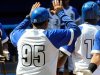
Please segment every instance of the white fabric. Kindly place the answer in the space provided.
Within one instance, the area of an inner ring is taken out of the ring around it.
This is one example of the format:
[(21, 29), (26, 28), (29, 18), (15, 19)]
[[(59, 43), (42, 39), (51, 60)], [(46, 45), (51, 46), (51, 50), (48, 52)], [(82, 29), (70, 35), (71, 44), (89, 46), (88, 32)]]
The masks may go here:
[(82, 29), (82, 33), (80, 37), (78, 39), (76, 43), (76, 44), (75, 48), (76, 46), (74, 53), (72, 53), (72, 58), (75, 70), (78, 69), (78, 70), (83, 69), (87, 69), (89, 65), (91, 56), (91, 51), (93, 44), (95, 33), (98, 32), (96, 31), (100, 29), (100, 26), (95, 26), (88, 24), (81, 24), (83, 25), (79, 25), (83, 27)]
[[(56, 75), (56, 72), (57, 62), (59, 50), (52, 45), (52, 44), (45, 35), (44, 35), (42, 30), (40, 31), (41, 30), (37, 31), (37, 30), (35, 31), (31, 30), (27, 32), (27, 29), (26, 31), (20, 39), (19, 39), (18, 43), (17, 47), (18, 45), (18, 59), (17, 72), (18, 75), (22, 74), (23, 75)], [(27, 57), (28, 58), (26, 63), (25, 60), (26, 59), (23, 59)], [(40, 61), (38, 61), (39, 57), (37, 56), (40, 56)], [(27, 45), (24, 44), (27, 43)], [(24, 66), (25, 65), (27, 66)], [(37, 67), (38, 66), (40, 67)]]

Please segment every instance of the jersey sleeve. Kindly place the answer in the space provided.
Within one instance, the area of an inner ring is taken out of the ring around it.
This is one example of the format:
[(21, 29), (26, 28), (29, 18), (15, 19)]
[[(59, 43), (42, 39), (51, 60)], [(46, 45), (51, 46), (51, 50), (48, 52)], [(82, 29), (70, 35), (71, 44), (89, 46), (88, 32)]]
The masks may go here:
[[(75, 43), (73, 42), (75, 42), (77, 38), (74, 38), (74, 36), (75, 36), (73, 31), (69, 29), (56, 29), (58, 30), (54, 29), (56, 30), (48, 30), (43, 33), (46, 35), (46, 36), (54, 46), (58, 49), (62, 46), (67, 45), (68, 46), (70, 46), (70, 48), (64, 50), (60, 50), (70, 56), (71, 53), (73, 52)], [(67, 46), (65, 46), (65, 47), (66, 47)]]
[(25, 31), (25, 30), (30, 24), (30, 20), (26, 18), (13, 30), (10, 34), (10, 39), (12, 44), (13, 44), (16, 48), (17, 44), (18, 41)]
[[(61, 21), (61, 25), (63, 26), (66, 25), (67, 27), (68, 30), (69, 28), (68, 32), (70, 33), (67, 33), (68, 36), (66, 37), (67, 39), (63, 41), (67, 41), (67, 44), (64, 44), (67, 46), (62, 45), (64, 46), (62, 50), (65, 52), (66, 50), (66, 54), (69, 55), (73, 52), (74, 48), (75, 42), (79, 36), (80, 36), (81, 32), (80, 28), (76, 25), (74, 21), (70, 19), (71, 18), (66, 15), (65, 14), (63, 10), (61, 11), (57, 14)], [(70, 39), (68, 39), (68, 37), (69, 36), (70, 36)], [(70, 44), (69, 45), (69, 43), (70, 43)], [(61, 46), (60, 45), (60, 47), (61, 47)], [(66, 48), (66, 49), (65, 50), (65, 48)]]
[(91, 53), (100, 53), (100, 29), (96, 34), (95, 36), (94, 43)]
[(80, 37), (81, 31), (80, 29), (71, 18), (64, 13), (64, 10), (62, 10), (57, 13), (57, 14), (60, 19), (61, 23), (62, 26), (66, 26), (67, 28), (72, 30), (75, 35), (74, 38), (77, 38), (79, 35)]
[(2, 43), (4, 43), (8, 41), (8, 36), (7, 36), (5, 31), (2, 26), (2, 24), (0, 24), (0, 31)]
[(75, 43), (77, 39), (75, 39), (73, 40), (71, 45), (66, 45), (59, 48), (59, 50), (65, 53), (69, 56), (72, 54), (75, 49)]

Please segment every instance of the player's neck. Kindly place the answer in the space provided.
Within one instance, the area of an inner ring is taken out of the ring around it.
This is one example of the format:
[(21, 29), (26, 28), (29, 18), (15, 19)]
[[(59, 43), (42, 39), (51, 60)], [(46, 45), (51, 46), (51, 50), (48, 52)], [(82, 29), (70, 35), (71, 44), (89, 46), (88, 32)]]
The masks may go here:
[(97, 23), (97, 21), (95, 20), (87, 20), (89, 21), (85, 21), (85, 23), (92, 24), (92, 25), (96, 25)]
[(33, 29), (47, 29), (47, 27), (43, 26), (33, 26)]

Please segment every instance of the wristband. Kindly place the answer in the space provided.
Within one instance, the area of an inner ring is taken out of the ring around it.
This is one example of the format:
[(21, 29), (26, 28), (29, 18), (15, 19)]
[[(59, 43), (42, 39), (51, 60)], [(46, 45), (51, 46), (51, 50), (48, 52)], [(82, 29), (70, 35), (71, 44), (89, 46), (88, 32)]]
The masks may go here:
[(88, 68), (92, 73), (97, 69), (97, 65), (93, 63), (90, 63)]

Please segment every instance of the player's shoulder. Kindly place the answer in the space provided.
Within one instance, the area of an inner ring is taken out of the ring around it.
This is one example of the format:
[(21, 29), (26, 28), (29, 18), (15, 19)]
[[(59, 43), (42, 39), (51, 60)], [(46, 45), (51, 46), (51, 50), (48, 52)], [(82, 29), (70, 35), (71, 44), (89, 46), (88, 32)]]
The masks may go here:
[(100, 30), (98, 30), (96, 34), (97, 35), (95, 36), (100, 38)]
[(85, 27), (86, 29), (87, 24), (83, 23), (84, 24), (81, 24), (78, 26), (82, 31)]

